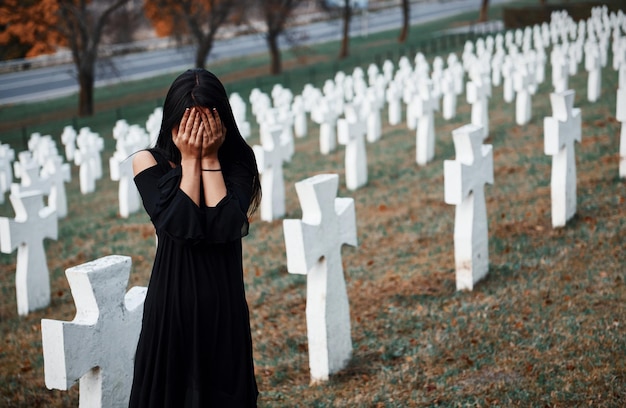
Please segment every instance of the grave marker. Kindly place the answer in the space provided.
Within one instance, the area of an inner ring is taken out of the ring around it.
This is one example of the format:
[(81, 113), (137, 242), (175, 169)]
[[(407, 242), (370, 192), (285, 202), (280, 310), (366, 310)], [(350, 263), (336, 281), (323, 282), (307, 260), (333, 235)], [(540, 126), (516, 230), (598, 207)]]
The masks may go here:
[(339, 177), (335, 174), (321, 174), (296, 183), (296, 189), (302, 209), (302, 220), (284, 220), (283, 224), (287, 257), (288, 273), (307, 274), (307, 297), (306, 312), (310, 370), (312, 383), (327, 381), (330, 375), (344, 368), (351, 358), (352, 348), (349, 306), (341, 257), (341, 248), (343, 244), (357, 246), (355, 207), (353, 198), (336, 198)]
[(142, 323), (143, 305), (146, 293), (146, 287), (134, 287), (126, 292), (131, 266), (131, 257), (112, 255), (68, 269), (66, 274), (76, 306), (76, 317), (70, 322), (46, 319), (41, 321), (45, 382), (49, 389), (68, 390), (78, 379), (80, 388), (79, 407), (127, 407), (130, 396), (133, 374), (134, 358)]
[(551, 192), (552, 212), (552, 224), (554, 228), (565, 226), (566, 222), (576, 213), (576, 166), (574, 146), (575, 141), (581, 142), (581, 117), (580, 108), (573, 108), (575, 93), (572, 89), (561, 93), (550, 93), (550, 99), (553, 111), (553, 116), (544, 118), (544, 154), (552, 156)]
[(493, 154), (491, 145), (483, 145), (483, 132), (479, 127), (469, 124), (456, 129), (452, 132), (456, 155), (456, 160), (444, 160), (444, 191), (446, 203), (456, 205), (455, 216), (454, 239), (456, 278), (456, 290), (473, 290), (474, 285), (487, 275), (489, 267), (488, 238), (488, 227), (484, 191), (484, 183), (493, 184)]
[(264, 132), (267, 135), (261, 139), (262, 145), (256, 145), (252, 147), (256, 158), (258, 170), (261, 175), (261, 185), (263, 193), (260, 205), (260, 216), (263, 221), (271, 222), (275, 219), (283, 217), (285, 213), (285, 196), (283, 172), (283, 163), (285, 159), (281, 144), (281, 135), (283, 131), (282, 126), (275, 124), (264, 124), (265, 129)]
[(471, 123), (479, 127), (483, 134), (483, 139), (487, 138), (489, 134), (488, 98), (491, 96), (491, 88), (489, 75), (482, 72), (476, 68), (473, 72), (472, 78), (467, 85), (467, 101), (472, 105), (471, 114)]
[(419, 93), (415, 96), (414, 107), (418, 122), (416, 134), (416, 161), (418, 165), (423, 166), (433, 160), (435, 149), (434, 118), (434, 112), (437, 108), (436, 101), (432, 94), (432, 86), (429, 80), (425, 80), (420, 83)]
[(350, 104), (346, 104), (344, 108), (346, 119), (338, 119), (338, 142), (346, 146), (345, 155), (345, 175), (347, 188), (351, 190), (355, 190), (366, 184), (368, 179), (367, 156), (365, 145), (365, 135), (367, 131), (366, 127), (354, 106)]
[(12, 191), (10, 198), (15, 214), (15, 220), (0, 216), (0, 251), (6, 254), (11, 254), (17, 247), (16, 278), (16, 291), (17, 309), (19, 315), (26, 315), (31, 311), (46, 307), (50, 301), (50, 282), (45, 250), (43, 242), (45, 238), (57, 240), (58, 224), (55, 212), (49, 207), (44, 207), (42, 193), (38, 191), (24, 192)]

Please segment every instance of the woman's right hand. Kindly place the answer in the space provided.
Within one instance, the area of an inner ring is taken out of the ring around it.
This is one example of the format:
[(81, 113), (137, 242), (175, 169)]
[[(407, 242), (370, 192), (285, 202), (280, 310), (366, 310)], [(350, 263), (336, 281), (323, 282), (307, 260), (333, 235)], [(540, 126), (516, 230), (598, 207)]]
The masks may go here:
[(200, 159), (202, 151), (202, 146), (204, 130), (204, 126), (201, 117), (201, 113), (197, 107), (186, 108), (178, 128), (173, 130), (172, 135), (172, 140), (181, 153), (181, 159)]

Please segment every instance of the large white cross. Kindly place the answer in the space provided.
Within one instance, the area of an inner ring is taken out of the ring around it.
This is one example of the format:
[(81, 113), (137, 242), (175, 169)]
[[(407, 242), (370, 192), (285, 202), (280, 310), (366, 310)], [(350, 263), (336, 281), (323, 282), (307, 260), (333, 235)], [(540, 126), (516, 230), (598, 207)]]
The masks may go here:
[(452, 132), (456, 155), (456, 160), (444, 160), (444, 191), (446, 203), (456, 205), (455, 217), (454, 238), (456, 277), (456, 284), (457, 290), (473, 290), (474, 285), (487, 275), (489, 267), (488, 238), (488, 227), (484, 191), (484, 183), (493, 184), (493, 160), (492, 145), (482, 145), (483, 138), (482, 128), (469, 124), (456, 129)]
[(581, 142), (581, 117), (580, 108), (573, 108), (575, 93), (572, 89), (559, 93), (550, 93), (550, 99), (553, 111), (553, 117), (544, 117), (544, 154), (552, 156), (551, 191), (552, 213), (552, 227), (562, 227), (576, 212), (576, 168), (574, 142)]
[(66, 274), (76, 306), (76, 316), (72, 322), (42, 319), (41, 323), (45, 381), (46, 386), (51, 389), (68, 390), (78, 379), (80, 388), (79, 407), (120, 407), (128, 405), (133, 375), (133, 363), (140, 331), (146, 287), (133, 287), (126, 293), (131, 266), (131, 257), (112, 255), (67, 269)]
[(344, 368), (351, 357), (352, 349), (349, 306), (341, 257), (341, 248), (343, 244), (357, 246), (355, 207), (353, 198), (336, 198), (339, 177), (335, 174), (321, 174), (296, 183), (296, 190), (301, 204), (303, 216), (301, 220), (284, 220), (283, 225), (287, 256), (288, 273), (307, 274), (307, 298), (306, 311), (310, 370), (312, 383), (328, 380), (329, 375)]
[(419, 86), (419, 93), (414, 96), (415, 99), (412, 105), (417, 118), (416, 145), (416, 163), (422, 166), (426, 165), (433, 159), (435, 151), (434, 116), (434, 111), (438, 109), (437, 101), (432, 94), (432, 85), (430, 80), (423, 80)]
[(0, 216), (0, 251), (7, 254), (12, 253), (17, 247), (16, 278), (16, 295), (18, 315), (26, 315), (31, 311), (45, 307), (50, 303), (50, 291), (49, 274), (43, 240), (46, 238), (57, 239), (58, 221), (55, 212), (49, 207), (44, 207), (42, 193), (38, 191), (24, 192), (13, 191), (9, 197), (16, 215), (15, 220)]
[(359, 116), (358, 112), (352, 104), (345, 104), (344, 109), (346, 118), (339, 119), (337, 126), (338, 143), (346, 146), (345, 155), (345, 175), (347, 188), (351, 190), (355, 190), (366, 184), (368, 179), (367, 156), (367, 152), (365, 146), (365, 135), (367, 131), (366, 126)]
[(285, 213), (285, 196), (283, 172), (283, 164), (285, 156), (282, 150), (281, 137), (283, 130), (282, 126), (275, 124), (264, 124), (264, 128), (263, 133), (266, 135), (261, 139), (262, 145), (253, 145), (253, 150), (256, 158), (258, 170), (261, 175), (261, 185), (264, 192), (260, 205), (260, 216), (262, 220), (270, 222), (277, 218), (281, 218)]

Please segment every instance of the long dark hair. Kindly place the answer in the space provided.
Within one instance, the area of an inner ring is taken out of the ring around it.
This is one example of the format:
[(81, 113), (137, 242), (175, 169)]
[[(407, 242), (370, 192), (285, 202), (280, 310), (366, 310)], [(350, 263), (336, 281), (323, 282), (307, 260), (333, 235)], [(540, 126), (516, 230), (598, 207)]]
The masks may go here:
[(178, 166), (181, 162), (181, 153), (172, 141), (172, 130), (178, 126), (186, 108), (196, 106), (215, 108), (227, 130), (224, 141), (218, 152), (218, 157), (223, 171), (227, 176), (230, 166), (237, 162), (243, 165), (249, 171), (252, 178), (252, 193), (249, 211), (251, 215), (259, 206), (261, 195), (261, 189), (256, 161), (253, 150), (242, 137), (236, 124), (225, 88), (219, 79), (212, 73), (204, 69), (198, 68), (188, 70), (176, 78), (170, 87), (163, 105), (163, 117), (161, 126), (155, 146), (166, 158)]

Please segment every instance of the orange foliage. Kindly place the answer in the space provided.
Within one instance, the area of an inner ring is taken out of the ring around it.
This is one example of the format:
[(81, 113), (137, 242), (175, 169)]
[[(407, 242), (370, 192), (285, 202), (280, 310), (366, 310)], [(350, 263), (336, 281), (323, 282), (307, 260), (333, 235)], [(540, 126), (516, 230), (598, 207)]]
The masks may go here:
[(216, 0), (187, 0), (183, 1), (177, 0), (145, 0), (144, 5), (145, 16), (151, 21), (157, 35), (161, 37), (177, 34), (182, 34), (188, 32), (184, 20), (186, 17), (190, 17), (200, 19), (208, 17), (204, 20), (208, 20), (209, 12), (216, 2)]
[(30, 0), (3, 0), (0, 4), (0, 45), (6, 45), (12, 42), (16, 41), (29, 46), (26, 56), (31, 57), (46, 53), (55, 52), (57, 47), (65, 45), (65, 41), (56, 28), (59, 21), (59, 5), (58, 0), (40, 0), (36, 1)]

